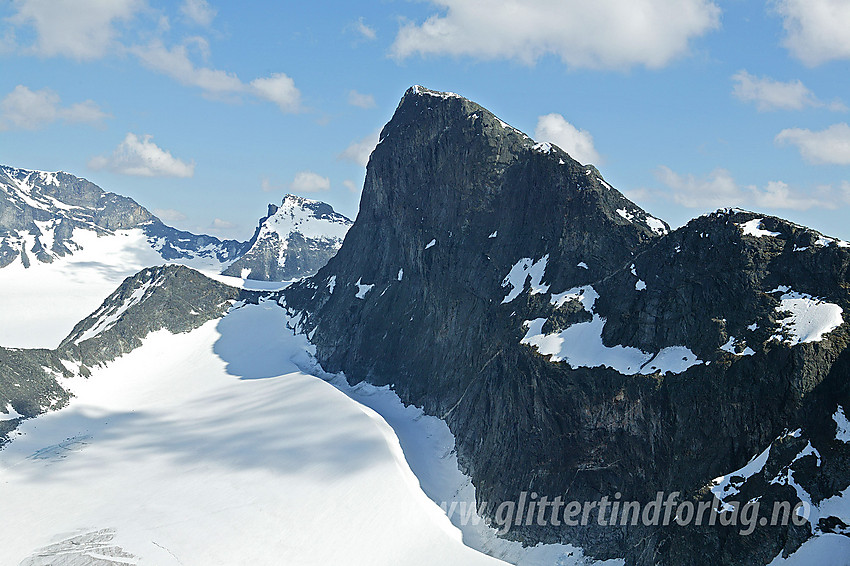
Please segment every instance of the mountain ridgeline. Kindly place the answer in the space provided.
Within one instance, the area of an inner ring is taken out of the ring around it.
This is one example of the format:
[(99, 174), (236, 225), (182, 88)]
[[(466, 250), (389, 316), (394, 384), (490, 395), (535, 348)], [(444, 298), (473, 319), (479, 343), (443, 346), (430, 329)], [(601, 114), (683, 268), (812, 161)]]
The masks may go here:
[[(850, 309), (849, 245), (777, 218), (731, 209), (700, 217), (674, 232), (611, 187), (593, 166), (578, 163), (555, 145), (535, 142), (482, 107), (455, 94), (414, 87), (406, 92), (370, 158), (358, 216), (338, 253), (318, 273), (284, 290), (287, 307), (298, 310), (326, 371), (344, 371), (349, 381), (392, 386), (402, 399), (446, 420), (455, 436), (460, 465), (470, 474), (491, 519), (501, 501), (516, 501), (522, 491), (583, 502), (620, 493), (625, 501), (651, 502), (659, 491), (698, 501), (739, 493), (738, 500), (808, 500), (814, 507), (850, 487), (850, 447), (841, 439), (838, 415), (850, 407), (850, 333), (842, 315)], [(574, 543), (596, 558), (625, 558), (627, 564), (765, 564), (796, 551), (807, 539), (844, 532), (841, 519), (824, 513), (803, 526), (760, 526), (749, 536), (739, 536), (737, 527), (625, 526), (517, 526), (508, 535), (529, 543)], [(732, 491), (721, 491), (720, 480), (772, 446), (762, 468), (739, 476)]]
[(352, 223), (348, 218), (334, 211), (332, 207), (325, 203), (293, 195), (286, 195), (280, 206), (270, 204), (267, 216), (261, 219), (245, 253), (222, 272), (226, 275), (269, 281), (286, 281), (312, 275), (336, 253)]
[(136, 254), (153, 249), (163, 262), (182, 263), (223, 272), (229, 275), (257, 280), (282, 281), (311, 275), (327, 262), (340, 246), (351, 221), (324, 203), (287, 194), (280, 207), (270, 204), (268, 216), (262, 218), (250, 241), (221, 240), (212, 236), (194, 234), (167, 226), (153, 214), (130, 198), (107, 192), (91, 182), (64, 172), (43, 172), (0, 166), (0, 269), (17, 262), (25, 268), (54, 262), (84, 249), (87, 234), (110, 238), (120, 231), (135, 231), (137, 237), (118, 247), (123, 249), (132, 244)]
[(55, 350), (39, 349), (0, 348), (0, 409), (7, 409), (6, 414), (0, 413), (0, 447), (9, 439), (9, 434), (23, 420), (66, 405), (71, 397), (62, 380), (80, 375), (89, 376), (91, 368), (103, 365), (142, 345), (142, 340), (152, 332), (166, 330), (172, 333), (188, 332), (211, 320), (220, 319), (238, 302), (257, 303), (263, 296), (274, 297), (275, 293), (242, 290), (213, 280), (194, 270), (178, 264), (147, 268), (124, 280), (96, 311), (78, 323)]
[(768, 510), (774, 502), (806, 503), (810, 509), (807, 522), (760, 526), (743, 535), (740, 525), (598, 524), (598, 506), (582, 526), (514, 524), (507, 536), (528, 543), (571, 543), (597, 559), (621, 558), (629, 565), (761, 565), (778, 562), (813, 543), (822, 549), (850, 536), (850, 514), (843, 496), (850, 487), (850, 329), (844, 321), (850, 305), (850, 244), (778, 218), (732, 208), (702, 216), (674, 231), (612, 188), (592, 165), (580, 164), (555, 145), (537, 142), (462, 96), (413, 87), (405, 94), (370, 158), (358, 216), (353, 224), (326, 205), (290, 195), (268, 211), (249, 242), (211, 241), (164, 226), (140, 205), (69, 175), (0, 168), (0, 266), (54, 262), (78, 251), (77, 229), (111, 237), (121, 230), (141, 230), (139, 240), (162, 255), (207, 259), (227, 274), (254, 279), (302, 279), (279, 292), (257, 292), (232, 288), (179, 265), (153, 266), (129, 277), (54, 350), (0, 348), (0, 443), (23, 420), (68, 403), (64, 380), (132, 351), (153, 331), (187, 332), (245, 302), (273, 301), (287, 309), (316, 347), (316, 358), (329, 373), (343, 371), (349, 381), (391, 386), (403, 400), (445, 420), (455, 436), (458, 462), (471, 477), (489, 519), (498, 521), (498, 506), (529, 494), (595, 504), (605, 497), (644, 503), (678, 491), (678, 501), (761, 502)]
[(64, 172), (51, 173), (0, 166), (0, 267), (5, 267), (18, 259), (26, 268), (38, 262), (51, 263), (57, 259), (70, 255), (82, 248), (74, 234), (75, 230), (89, 231), (101, 236), (113, 235), (117, 230), (139, 229), (143, 232), (151, 246), (166, 260), (191, 259), (202, 257), (225, 263), (238, 258), (246, 249), (245, 243), (189, 233), (165, 225), (153, 214), (130, 198), (107, 192), (90, 182)]

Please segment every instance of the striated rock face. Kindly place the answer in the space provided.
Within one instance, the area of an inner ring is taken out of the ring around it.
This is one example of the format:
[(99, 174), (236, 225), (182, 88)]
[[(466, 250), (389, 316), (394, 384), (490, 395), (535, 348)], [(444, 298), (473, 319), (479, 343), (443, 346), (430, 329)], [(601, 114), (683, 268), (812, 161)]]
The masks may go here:
[(325, 203), (292, 195), (286, 195), (280, 206), (269, 205), (268, 215), (262, 218), (246, 252), (222, 273), (226, 275), (266, 281), (283, 281), (296, 279), (315, 274), (337, 252), (352, 222), (344, 216), (335, 212), (331, 206)]
[[(315, 275), (284, 290), (287, 306), (303, 311), (302, 323), (316, 345), (318, 358), (327, 371), (344, 371), (349, 380), (391, 385), (403, 399), (445, 419), (456, 436), (458, 455), (492, 517), (501, 501), (516, 501), (521, 491), (584, 502), (620, 493), (623, 499), (649, 502), (661, 491), (696, 501), (734, 494), (713, 480), (737, 470), (774, 445), (762, 469), (733, 480), (741, 499), (825, 501), (850, 486), (848, 443), (840, 441), (835, 416), (840, 406), (850, 410), (848, 330), (850, 248), (845, 244), (783, 220), (731, 209), (698, 218), (674, 233), (606, 183), (594, 167), (576, 162), (558, 147), (536, 142), (461, 96), (414, 87), (406, 92), (370, 159), (359, 214), (339, 252)], [(527, 542), (572, 542), (599, 558), (625, 557), (627, 564), (766, 564), (782, 552), (791, 553), (810, 537), (840, 530), (840, 517), (825, 511), (806, 526), (759, 527), (748, 537), (729, 527), (564, 526), (516, 526), (509, 535)]]
[(137, 229), (142, 231), (150, 246), (165, 260), (204, 259), (226, 264), (236, 259), (247, 249), (246, 243), (193, 234), (164, 225), (159, 219), (132, 199), (104, 191), (92, 183), (64, 172), (51, 173), (0, 166), (0, 269), (18, 260), (26, 267), (39, 263), (49, 263), (81, 249), (79, 234), (75, 237), (74, 230), (88, 231), (100, 236), (113, 236), (117, 230)]

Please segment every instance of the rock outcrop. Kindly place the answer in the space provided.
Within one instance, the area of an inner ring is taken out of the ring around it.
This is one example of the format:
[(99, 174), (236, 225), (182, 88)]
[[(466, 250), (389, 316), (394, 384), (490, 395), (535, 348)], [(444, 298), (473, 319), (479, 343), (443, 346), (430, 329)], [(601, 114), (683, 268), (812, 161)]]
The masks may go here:
[(224, 270), (224, 274), (248, 279), (270, 281), (283, 281), (292, 280), (315, 274), (337, 252), (352, 222), (344, 216), (335, 212), (331, 206), (325, 203), (293, 195), (286, 195), (280, 206), (270, 204), (267, 216), (261, 219), (259, 225), (242, 256)]
[(149, 245), (166, 261), (204, 259), (227, 265), (247, 250), (247, 243), (188, 233), (165, 225), (153, 214), (130, 198), (104, 191), (95, 184), (64, 172), (42, 172), (0, 166), (0, 269), (18, 260), (27, 268), (39, 262), (47, 264), (80, 250), (79, 234), (75, 237), (75, 230), (91, 232), (99, 236), (113, 236), (118, 230), (141, 230)]
[[(598, 502), (603, 496), (647, 503), (659, 493), (680, 492), (679, 500), (704, 501), (722, 493), (720, 479), (776, 444), (765, 468), (733, 483), (751, 499), (821, 502), (850, 486), (847, 446), (837, 436), (834, 416), (840, 407), (850, 407), (848, 329), (842, 316), (850, 306), (848, 245), (777, 218), (731, 209), (698, 218), (674, 232), (606, 183), (593, 166), (579, 164), (557, 146), (536, 142), (461, 96), (414, 87), (406, 92), (370, 159), (359, 213), (340, 251), (315, 275), (284, 290), (287, 306), (303, 312), (302, 325), (315, 344), (319, 360), (328, 372), (344, 371), (349, 380), (390, 386), (406, 401), (446, 420), (456, 437), (459, 458), (492, 518), (501, 501), (516, 501), (522, 491), (583, 502)], [(526, 542), (570, 542), (599, 558), (625, 558), (628, 564), (717, 564), (765, 564), (842, 522), (832, 515), (801, 526), (758, 527), (750, 536), (739, 535), (739, 527), (619, 526), (520, 525), (509, 534)], [(818, 452), (817, 459), (805, 452), (806, 441)]]

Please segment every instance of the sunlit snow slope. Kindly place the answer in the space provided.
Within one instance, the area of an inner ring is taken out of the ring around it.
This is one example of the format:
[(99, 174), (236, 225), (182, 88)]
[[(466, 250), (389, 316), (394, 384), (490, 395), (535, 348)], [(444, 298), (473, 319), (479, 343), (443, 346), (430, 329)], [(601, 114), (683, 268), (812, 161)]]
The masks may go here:
[(93, 373), (92, 377), (68, 383), (77, 396), (67, 408), (25, 422), (14, 440), (0, 452), (0, 496), (7, 520), (0, 532), (0, 564), (149, 564), (157, 566), (227, 564), (496, 564), (500, 562), (462, 545), (460, 533), (421, 490), (390, 427), (376, 413), (355, 402), (328, 383), (298, 370), (309, 365), (307, 340), (285, 329), (286, 312), (273, 303), (243, 307), (190, 333), (174, 335), (162, 330), (149, 336), (142, 347)]
[[(37, 264), (27, 268), (17, 262), (0, 269), (0, 310), (4, 324), (0, 324), (0, 345), (8, 347), (38, 347), (55, 348), (77, 323), (95, 310), (105, 298), (126, 278), (146, 267), (168, 263), (148, 245), (146, 235), (139, 229), (117, 231), (114, 235), (100, 237), (93, 231), (75, 230), (75, 238), (82, 248), (71, 255), (57, 259), (51, 263)], [(220, 268), (220, 264), (202, 260), (191, 262), (181, 261), (212, 275)]]
[(62, 172), (31, 171), (0, 165), (0, 314), (0, 345), (10, 347), (55, 347), (77, 322), (89, 314), (127, 277), (146, 267), (171, 263), (180, 263), (211, 273), (218, 273), (239, 256), (247, 244), (178, 230), (165, 225), (146, 209), (131, 199), (106, 191), (84, 179)]

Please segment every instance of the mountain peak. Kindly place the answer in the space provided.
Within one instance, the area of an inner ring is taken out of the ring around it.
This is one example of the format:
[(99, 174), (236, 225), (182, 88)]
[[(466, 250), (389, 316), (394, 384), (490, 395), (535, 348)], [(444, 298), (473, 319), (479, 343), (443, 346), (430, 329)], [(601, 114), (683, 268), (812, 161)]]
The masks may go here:
[(293, 205), (297, 205), (299, 206), (309, 202), (320, 202), (313, 200), (294, 194), (289, 193), (284, 196), (281, 203), (284, 207), (288, 204)]
[(403, 98), (410, 95), (417, 96), (431, 96), (444, 99), (455, 98), (455, 99), (468, 100), (455, 92), (446, 92), (429, 89), (420, 85), (412, 85), (405, 93)]
[(282, 200), (280, 207), (270, 203), (267, 216), (262, 218), (246, 253), (223, 272), (227, 275), (257, 280), (289, 280), (311, 275), (326, 263), (338, 250), (352, 221), (338, 213), (327, 203), (287, 193)]

